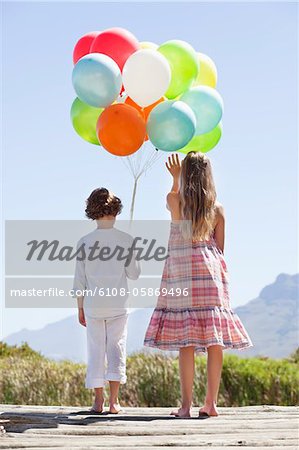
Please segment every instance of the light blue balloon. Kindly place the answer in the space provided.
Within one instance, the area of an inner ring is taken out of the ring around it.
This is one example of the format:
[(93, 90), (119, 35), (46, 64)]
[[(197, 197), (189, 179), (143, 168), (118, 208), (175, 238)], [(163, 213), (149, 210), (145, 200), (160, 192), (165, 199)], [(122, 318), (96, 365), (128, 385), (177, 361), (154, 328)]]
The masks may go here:
[(157, 149), (170, 152), (178, 150), (186, 145), (191, 140), (195, 133), (196, 125), (196, 118), (191, 108), (186, 104), (181, 101), (171, 100), (166, 100), (155, 107), (150, 113), (147, 124), (147, 133), (151, 142)]
[(122, 79), (120, 69), (113, 59), (105, 55), (97, 53), (91, 53), (81, 58), (74, 67), (72, 76), (72, 80), (75, 91), (80, 100), (89, 105), (95, 107), (107, 107), (116, 100), (120, 92), (122, 84)]
[(207, 133), (214, 129), (221, 120), (223, 112), (223, 101), (219, 93), (214, 89), (208, 86), (197, 86), (186, 91), (180, 98), (180, 100), (186, 103), (192, 109), (195, 114), (197, 122), (195, 135), (199, 135)]

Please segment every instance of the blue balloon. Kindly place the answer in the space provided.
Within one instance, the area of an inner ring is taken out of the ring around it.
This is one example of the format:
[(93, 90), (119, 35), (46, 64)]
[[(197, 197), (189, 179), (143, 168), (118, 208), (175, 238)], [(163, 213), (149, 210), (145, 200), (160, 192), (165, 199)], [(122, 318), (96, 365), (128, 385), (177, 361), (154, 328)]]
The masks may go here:
[(173, 101), (167, 100), (157, 105), (150, 113), (147, 124), (147, 133), (151, 142), (157, 149), (170, 152), (178, 150), (186, 145), (191, 140), (195, 133), (196, 125), (196, 118), (191, 108), (186, 104), (181, 101), (171, 100)]
[(186, 91), (179, 99), (189, 105), (195, 114), (197, 122), (195, 135), (199, 135), (207, 133), (214, 129), (221, 120), (223, 112), (223, 101), (219, 93), (213, 88), (206, 86), (197, 86)]
[(122, 84), (122, 79), (120, 70), (117, 64), (109, 57), (103, 54), (95, 53), (91, 53), (81, 58), (74, 67), (72, 76), (72, 80), (75, 91), (80, 100), (89, 105), (95, 107), (107, 107), (116, 100), (120, 92)]

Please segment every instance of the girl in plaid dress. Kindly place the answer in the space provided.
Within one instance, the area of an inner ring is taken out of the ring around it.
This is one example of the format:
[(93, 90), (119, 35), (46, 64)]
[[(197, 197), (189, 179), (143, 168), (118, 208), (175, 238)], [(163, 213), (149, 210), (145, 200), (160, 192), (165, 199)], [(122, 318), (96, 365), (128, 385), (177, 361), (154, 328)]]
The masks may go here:
[(204, 417), (217, 416), (217, 400), (222, 368), (224, 349), (245, 349), (253, 345), (239, 317), (231, 310), (228, 286), (229, 279), (224, 256), (225, 220), (223, 207), (217, 202), (210, 161), (205, 155), (199, 152), (189, 152), (181, 164), (177, 154), (169, 157), (166, 166), (173, 178), (173, 185), (171, 191), (167, 196), (167, 207), (171, 213), (171, 226), (167, 260), (164, 268), (158, 302), (150, 321), (143, 344), (165, 350), (179, 350), (179, 359), (182, 402), (181, 408), (170, 413), (178, 417), (190, 417), (194, 376), (194, 353), (207, 353), (207, 387), (204, 405), (199, 409), (199, 415)]

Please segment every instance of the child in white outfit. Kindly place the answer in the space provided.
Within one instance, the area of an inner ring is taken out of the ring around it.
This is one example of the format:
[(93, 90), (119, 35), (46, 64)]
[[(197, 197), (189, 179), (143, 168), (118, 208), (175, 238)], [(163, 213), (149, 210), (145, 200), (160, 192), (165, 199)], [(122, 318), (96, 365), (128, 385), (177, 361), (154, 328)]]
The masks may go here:
[(86, 213), (87, 217), (97, 222), (97, 229), (80, 239), (77, 246), (77, 257), (74, 284), (74, 292), (77, 298), (79, 323), (87, 328), (87, 350), (88, 360), (87, 364), (86, 387), (95, 390), (95, 400), (92, 408), (93, 412), (102, 412), (104, 407), (103, 389), (106, 382), (109, 382), (110, 391), (109, 406), (109, 412), (115, 414), (121, 411), (118, 399), (119, 385), (126, 382), (126, 345), (128, 310), (126, 303), (128, 296), (128, 289), (127, 278), (137, 279), (141, 271), (132, 251), (130, 258), (126, 259), (120, 256), (119, 249), (124, 249), (123, 257), (133, 245), (133, 238), (128, 234), (114, 228), (116, 216), (121, 212), (122, 206), (120, 199), (103, 187), (93, 191), (87, 200)]

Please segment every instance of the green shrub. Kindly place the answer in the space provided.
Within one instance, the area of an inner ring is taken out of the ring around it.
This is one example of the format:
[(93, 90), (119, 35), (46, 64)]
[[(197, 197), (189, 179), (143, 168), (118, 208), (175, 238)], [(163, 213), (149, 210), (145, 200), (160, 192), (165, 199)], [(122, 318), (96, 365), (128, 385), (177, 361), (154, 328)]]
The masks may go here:
[(78, 406), (90, 403), (91, 399), (91, 393), (83, 387), (85, 372), (85, 366), (81, 364), (76, 364), (68, 361), (58, 362), (52, 361), (42, 357), (38, 358), (35, 355), (22, 357), (16, 356), (10, 356), (0, 359), (0, 403), (47, 405), (69, 405)]
[[(85, 374), (86, 368), (84, 364), (78, 364), (67, 361), (57, 362), (50, 360), (35, 352), (26, 343), (19, 347), (11, 347), (0, 343), (0, 403), (19, 404), (85, 406), (92, 403), (92, 392), (84, 388)], [(235, 355), (225, 354), (219, 396), (219, 406), (240, 406), (266, 404), (287, 405), (298, 405), (298, 360), (293, 356), (287, 359), (276, 360), (268, 358), (239, 358)], [(121, 387), (121, 397), (123, 405), (132, 406), (174, 406), (180, 403), (180, 388), (178, 358), (163, 355), (159, 353), (149, 354), (142, 353), (129, 356), (127, 360), (127, 383)], [(196, 357), (195, 365), (196, 373), (194, 387), (194, 405), (202, 404), (205, 395), (206, 379), (206, 357)]]
[(0, 358), (8, 357), (9, 356), (24, 357), (28, 357), (43, 358), (41, 354), (31, 349), (27, 343), (24, 343), (19, 346), (13, 345), (15, 346), (9, 346), (9, 345), (5, 343), (0, 341)]

